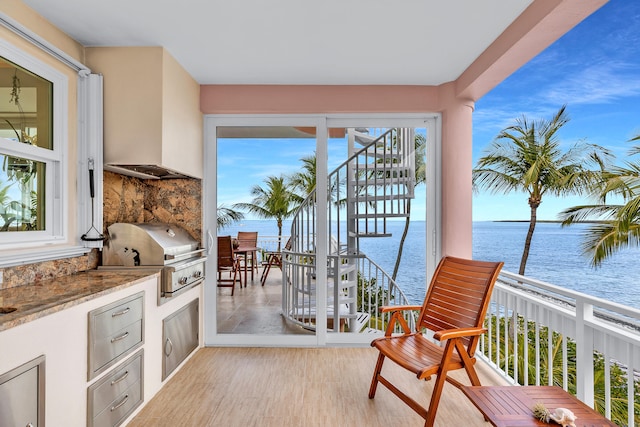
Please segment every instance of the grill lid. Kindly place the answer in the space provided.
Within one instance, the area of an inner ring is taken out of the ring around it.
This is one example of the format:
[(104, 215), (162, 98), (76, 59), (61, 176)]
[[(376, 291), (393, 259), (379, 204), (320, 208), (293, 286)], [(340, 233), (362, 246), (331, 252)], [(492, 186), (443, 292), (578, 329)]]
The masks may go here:
[(158, 265), (164, 265), (178, 259), (183, 258), (193, 252), (198, 250), (198, 242), (194, 239), (182, 228), (174, 224), (158, 223), (114, 223), (108, 227), (109, 237), (108, 246), (103, 255), (103, 265), (124, 265), (128, 266), (135, 265), (145, 266)]

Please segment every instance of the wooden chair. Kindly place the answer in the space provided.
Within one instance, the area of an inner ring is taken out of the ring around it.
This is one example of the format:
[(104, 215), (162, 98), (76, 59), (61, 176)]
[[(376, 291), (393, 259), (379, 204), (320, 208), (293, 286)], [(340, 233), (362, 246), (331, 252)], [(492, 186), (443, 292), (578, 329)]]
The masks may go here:
[[(231, 295), (234, 295), (235, 286), (236, 280), (242, 288), (242, 281), (240, 271), (239, 262), (235, 257), (233, 249), (231, 236), (218, 236), (217, 263), (217, 275), (218, 273), (217, 284), (218, 287), (231, 287), (232, 289)], [(225, 273), (228, 272), (230, 278), (228, 279), (222, 277), (222, 273)]]
[[(379, 350), (379, 354), (369, 392), (369, 398), (374, 398), (379, 381), (421, 416), (425, 419), (425, 427), (433, 426), (442, 390), (446, 380), (460, 389), (464, 384), (448, 376), (448, 371), (464, 368), (472, 385), (481, 385), (475, 369), (475, 351), (480, 337), (486, 330), (483, 325), (492, 290), (503, 263), (466, 260), (452, 257), (444, 257), (440, 262), (435, 272), (422, 306), (407, 306), (381, 307), (382, 313), (392, 313), (384, 337), (372, 340), (371, 345)], [(418, 379), (429, 380), (433, 374), (436, 378), (428, 410), (396, 387), (386, 378), (380, 375), (385, 357), (415, 374)], [(415, 332), (411, 331), (402, 314), (403, 310), (420, 310)], [(396, 322), (400, 324), (404, 333), (400, 335), (393, 335)], [(424, 335), (424, 328), (434, 332), (432, 341)], [(444, 346), (438, 345), (434, 341), (445, 342)]]
[[(239, 249), (248, 247), (257, 248), (258, 232), (245, 232), (239, 231), (237, 234), (237, 240)], [(258, 272), (257, 257), (257, 250), (248, 252), (244, 256), (243, 262), (247, 264), (243, 267), (246, 269), (249, 265), (251, 268), (251, 281), (254, 277), (254, 268)]]
[[(261, 282), (262, 286), (264, 286), (270, 270), (272, 266), (276, 266), (282, 270), (282, 251), (273, 251), (271, 252), (265, 252), (263, 255), (266, 259), (261, 277)], [(291, 250), (291, 238), (289, 238), (284, 246), (284, 250)]]

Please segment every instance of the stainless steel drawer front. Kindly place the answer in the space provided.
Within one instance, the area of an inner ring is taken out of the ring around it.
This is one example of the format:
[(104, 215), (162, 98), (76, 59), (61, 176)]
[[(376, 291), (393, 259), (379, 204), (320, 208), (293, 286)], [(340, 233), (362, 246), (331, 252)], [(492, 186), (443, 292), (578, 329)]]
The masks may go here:
[(137, 345), (142, 343), (142, 319), (133, 324), (129, 325), (122, 329), (117, 331), (111, 335), (94, 341), (92, 348), (93, 354), (93, 370), (98, 370), (119, 356), (124, 354)]
[(94, 329), (94, 336), (99, 339), (105, 336), (111, 335), (113, 331), (121, 329), (127, 325), (131, 324), (138, 320), (142, 319), (143, 313), (143, 297), (139, 297), (131, 301), (119, 305), (95, 316), (93, 327)]
[(116, 363), (132, 351), (144, 344), (144, 292), (140, 292), (131, 296), (94, 310), (89, 313), (88, 365), (88, 379), (90, 380)]
[(111, 427), (120, 425), (144, 400), (144, 349), (140, 349), (119, 367), (89, 387), (87, 391), (87, 426), (92, 427)]

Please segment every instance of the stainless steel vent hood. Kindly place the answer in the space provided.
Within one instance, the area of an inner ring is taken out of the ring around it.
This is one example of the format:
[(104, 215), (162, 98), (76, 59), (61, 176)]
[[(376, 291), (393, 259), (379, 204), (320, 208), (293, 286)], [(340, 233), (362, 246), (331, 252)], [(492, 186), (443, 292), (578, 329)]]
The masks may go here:
[(186, 174), (178, 172), (162, 166), (146, 164), (105, 164), (104, 169), (109, 171), (142, 179), (172, 179), (197, 178)]

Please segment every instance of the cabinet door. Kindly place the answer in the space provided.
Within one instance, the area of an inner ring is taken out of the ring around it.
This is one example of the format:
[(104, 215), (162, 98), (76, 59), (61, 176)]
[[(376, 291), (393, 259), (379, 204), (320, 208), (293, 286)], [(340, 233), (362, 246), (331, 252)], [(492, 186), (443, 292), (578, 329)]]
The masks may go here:
[(199, 299), (194, 300), (173, 314), (163, 320), (163, 372), (162, 379), (164, 380), (191, 352), (198, 347), (199, 319), (198, 313)]
[(44, 355), (5, 374), (0, 376), (0, 426), (20, 426), (44, 427)]

